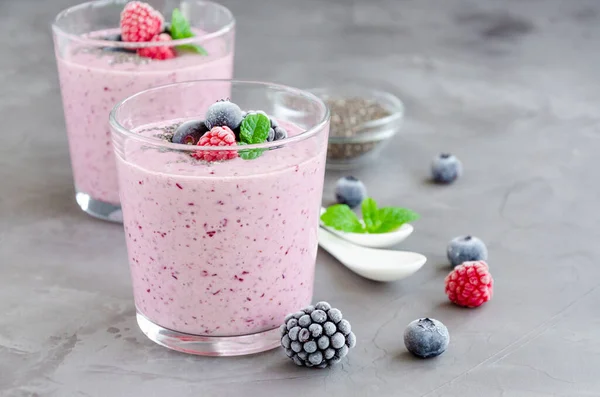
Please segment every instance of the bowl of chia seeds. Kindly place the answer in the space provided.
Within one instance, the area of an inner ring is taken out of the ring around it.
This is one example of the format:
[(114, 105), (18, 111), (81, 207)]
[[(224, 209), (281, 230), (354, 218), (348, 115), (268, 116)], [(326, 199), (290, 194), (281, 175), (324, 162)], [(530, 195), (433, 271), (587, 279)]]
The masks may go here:
[(404, 106), (401, 100), (391, 93), (379, 90), (356, 86), (312, 89), (310, 91), (322, 99), (329, 107), (331, 114), (331, 121), (327, 157), (327, 169), (345, 170), (361, 166), (376, 158), (380, 150), (385, 146), (385, 142), (391, 138), (400, 130), (404, 116)]

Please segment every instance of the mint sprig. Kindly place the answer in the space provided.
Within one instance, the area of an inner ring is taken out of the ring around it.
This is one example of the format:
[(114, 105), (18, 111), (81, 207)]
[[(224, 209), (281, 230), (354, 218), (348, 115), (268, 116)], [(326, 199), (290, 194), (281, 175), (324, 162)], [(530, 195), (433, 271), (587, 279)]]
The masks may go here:
[(413, 211), (405, 208), (397, 207), (388, 207), (378, 208), (376, 201), (371, 198), (367, 198), (362, 202), (361, 209), (363, 217), (362, 223), (357, 216), (347, 205), (337, 204), (329, 207), (321, 216), (321, 221), (327, 226), (340, 231), (354, 233), (366, 233), (377, 234), (390, 232), (396, 230), (404, 224), (419, 219), (419, 215)]
[[(195, 36), (193, 32), (189, 23), (181, 11), (177, 7), (172, 12), (170, 28), (170, 33), (173, 40), (183, 39), (193, 37)], [(176, 45), (177, 50), (184, 51), (192, 52), (203, 55), (208, 55), (207, 51), (202, 47), (198, 45), (194, 44)]]
[[(254, 113), (246, 116), (243, 120), (240, 126), (240, 140), (239, 145), (257, 144), (265, 142), (268, 137), (270, 126), (270, 121), (268, 117), (260, 113)], [(246, 160), (252, 160), (261, 156), (265, 149), (250, 149), (246, 150), (240, 150), (239, 153), (240, 157)]]

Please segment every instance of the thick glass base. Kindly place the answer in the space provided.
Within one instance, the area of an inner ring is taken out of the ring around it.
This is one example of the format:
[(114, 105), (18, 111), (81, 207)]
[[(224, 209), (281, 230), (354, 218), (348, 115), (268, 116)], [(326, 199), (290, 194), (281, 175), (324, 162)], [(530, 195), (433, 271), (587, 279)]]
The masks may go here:
[(280, 345), (280, 332), (278, 328), (260, 333), (240, 336), (220, 337), (199, 336), (190, 334), (182, 333), (164, 328), (150, 321), (143, 315), (138, 312), (136, 315), (138, 324), (143, 333), (151, 340), (158, 344), (170, 349), (190, 354), (206, 356), (237, 356), (257, 353), (273, 349)]
[(108, 221), (119, 223), (123, 222), (121, 209), (120, 205), (116, 205), (97, 200), (93, 198), (87, 193), (76, 191), (76, 200), (81, 209), (88, 214), (96, 218)]

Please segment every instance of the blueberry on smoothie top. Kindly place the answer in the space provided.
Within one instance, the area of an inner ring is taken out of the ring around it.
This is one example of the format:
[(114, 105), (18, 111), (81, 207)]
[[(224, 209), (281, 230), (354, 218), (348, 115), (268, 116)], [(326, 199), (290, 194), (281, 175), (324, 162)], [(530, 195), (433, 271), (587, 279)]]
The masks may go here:
[(243, 118), (242, 112), (239, 106), (227, 100), (221, 100), (211, 105), (206, 112), (206, 118), (205, 122), (207, 127), (210, 129), (217, 126), (221, 127), (225, 126), (233, 130), (237, 129), (242, 122)]
[(173, 143), (193, 145), (196, 145), (204, 134), (209, 131), (204, 121), (198, 120), (192, 120), (184, 123), (179, 126), (174, 133), (172, 140)]
[(352, 176), (346, 176), (337, 181), (335, 189), (335, 195), (338, 203), (347, 205), (351, 208), (354, 208), (361, 204), (368, 194), (364, 183)]

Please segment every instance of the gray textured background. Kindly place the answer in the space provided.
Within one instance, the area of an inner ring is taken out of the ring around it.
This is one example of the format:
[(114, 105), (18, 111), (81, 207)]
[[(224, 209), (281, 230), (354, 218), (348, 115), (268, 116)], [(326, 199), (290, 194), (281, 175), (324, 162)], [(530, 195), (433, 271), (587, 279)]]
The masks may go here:
[[(226, 1), (238, 18), (236, 77), (269, 80), (302, 87), (364, 80), (397, 93), (406, 101), (408, 117), (403, 133), (387, 147), (379, 162), (356, 173), (380, 202), (411, 207), (425, 215), (403, 247), (425, 253), (430, 260), (416, 276), (394, 284), (374, 284), (352, 274), (323, 252), (319, 253), (315, 299), (327, 299), (341, 308), (358, 336), (358, 346), (340, 366), (324, 371), (298, 369), (279, 350), (251, 357), (223, 359), (191, 357), (169, 351), (148, 341), (136, 328), (122, 228), (91, 219), (79, 211), (73, 199), (72, 182), (49, 25), (54, 15), (75, 0), (4, 0), (0, 2), (1, 49), (0, 70), (2, 139), (0, 156), (0, 396), (283, 396), (381, 395), (406, 396), (600, 396), (600, 273), (598, 155), (600, 148), (599, 110), (600, 2), (593, 0), (406, 0), (322, 1), (312, 0)], [(459, 309), (446, 302), (442, 281), (448, 270), (444, 256), (446, 241), (463, 232), (478, 235), (488, 243), (496, 289), (495, 300), (476, 310)], [(441, 319), (452, 333), (449, 351), (435, 360), (416, 360), (406, 353), (401, 338), (405, 324), (422, 315)], [(439, 187), (425, 183), (430, 157), (443, 150), (453, 152), (464, 161), (466, 175), (453, 186)], [(330, 199), (335, 173), (328, 173), (325, 196)]]

